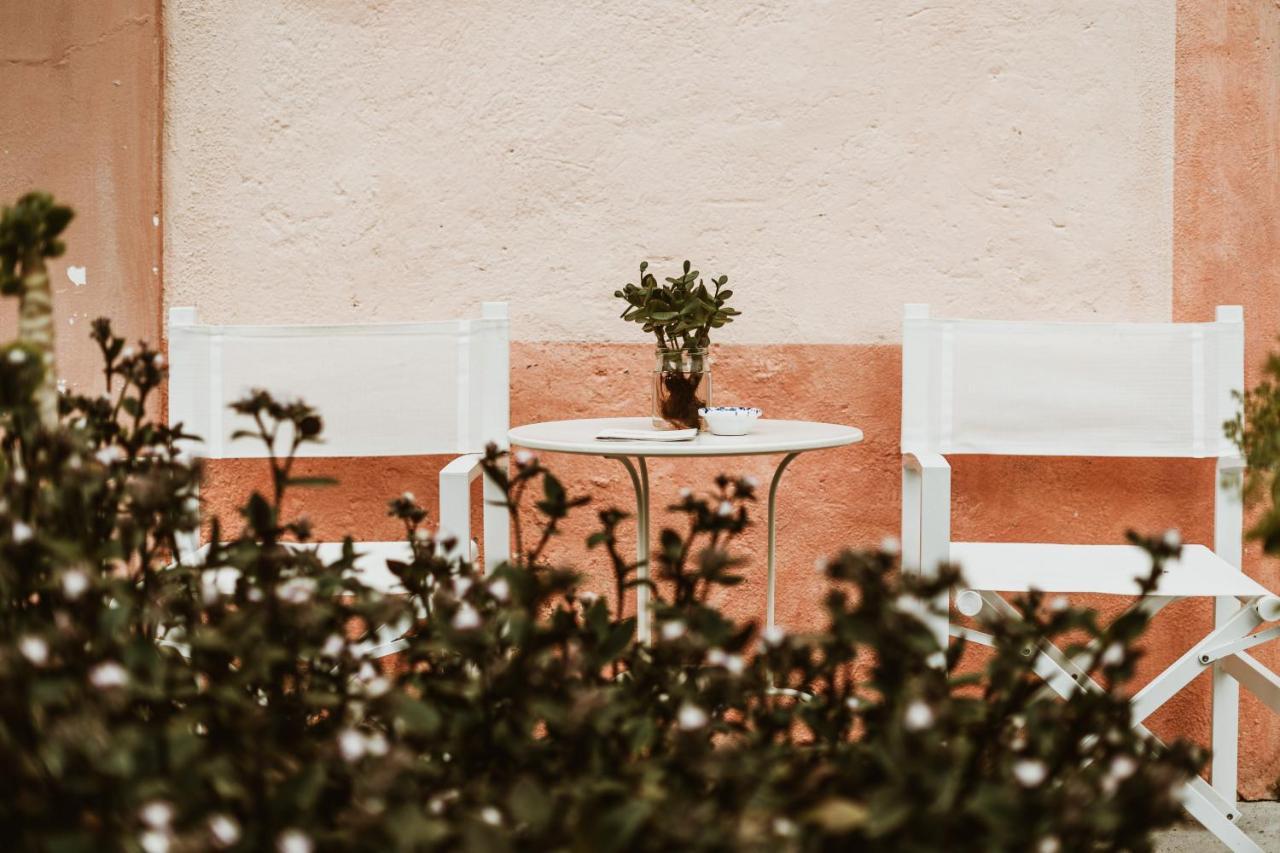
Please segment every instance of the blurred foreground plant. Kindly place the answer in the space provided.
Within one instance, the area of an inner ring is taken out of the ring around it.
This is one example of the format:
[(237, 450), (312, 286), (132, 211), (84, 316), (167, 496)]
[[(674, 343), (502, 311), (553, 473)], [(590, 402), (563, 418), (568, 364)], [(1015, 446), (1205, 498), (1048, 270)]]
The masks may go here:
[[(291, 476), (297, 448), (322, 438), (323, 422), (311, 408), (256, 391), (235, 405), (270, 447), (271, 493), (247, 499), (236, 531), (211, 518), (208, 547), (195, 551), (180, 544), (197, 529), (199, 468), (181, 450), (191, 436), (150, 419), (147, 404), (164, 379), (164, 357), (143, 345), (129, 346), (102, 320), (92, 330), (105, 358), (106, 397), (66, 397), (57, 429), (43, 428), (37, 415), (42, 362), (12, 356), (23, 344), (0, 349), (0, 773), (0, 834), (9, 850), (308, 850), (1010, 850), (1149, 849), (1149, 832), (1175, 819), (1177, 787), (1203, 760), (1185, 744), (1158, 747), (1130, 730), (1128, 700), (1115, 689), (1130, 677), (1145, 616), (1138, 612), (1103, 627), (1092, 612), (1030, 594), (1016, 602), (1026, 622), (992, 621), (995, 650), (980, 671), (948, 675), (963, 649), (940, 650), (919, 617), (956, 571), (929, 582), (900, 575), (893, 549), (842, 552), (819, 567), (830, 584), (817, 633), (760, 632), (714, 607), (718, 592), (741, 583), (743, 562), (732, 551), (756, 496), (754, 481), (720, 476), (707, 492), (685, 492), (673, 506), (682, 528), (664, 530), (655, 553), (656, 642), (643, 647), (623, 606), (637, 574), (617, 541), (630, 521), (623, 511), (604, 509), (588, 542), (612, 570), (609, 596), (586, 591), (581, 573), (549, 562), (547, 545), (582, 503), (533, 457), (487, 453), (486, 474), (501, 484), (518, 525), (527, 494), (535, 494), (536, 532), (518, 531), (517, 559), (489, 575), (440, 555), (455, 550), (426, 527), (426, 513), (408, 493), (389, 503), (405, 530), (404, 559), (389, 564), (407, 593), (386, 597), (362, 585), (353, 570), (358, 543), (327, 564), (308, 545), (309, 525), (282, 515), (287, 492), (314, 484)], [(1067, 638), (1099, 645), (1087, 665), (1110, 689), (1059, 701), (1046, 695), (1031, 669), (1037, 644)], [(378, 626), (402, 625), (406, 649), (390, 666), (369, 657)], [(1177, 549), (1144, 540), (1157, 567)]]

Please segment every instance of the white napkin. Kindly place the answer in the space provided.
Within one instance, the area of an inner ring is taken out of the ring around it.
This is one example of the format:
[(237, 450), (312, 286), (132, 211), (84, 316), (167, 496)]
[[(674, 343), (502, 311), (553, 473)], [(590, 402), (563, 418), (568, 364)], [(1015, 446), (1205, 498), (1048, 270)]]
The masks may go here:
[(677, 442), (675, 441), (686, 441), (694, 439), (699, 431), (695, 428), (676, 430), (638, 430), (610, 428), (603, 430), (596, 435), (596, 439), (601, 440)]

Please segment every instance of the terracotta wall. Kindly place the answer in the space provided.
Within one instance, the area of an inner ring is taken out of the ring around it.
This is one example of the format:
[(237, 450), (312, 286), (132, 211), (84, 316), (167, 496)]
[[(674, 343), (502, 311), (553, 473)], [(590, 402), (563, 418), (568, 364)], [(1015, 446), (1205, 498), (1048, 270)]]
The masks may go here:
[[(1173, 301), (1175, 319), (1208, 317), (1215, 304), (1241, 304), (1245, 308), (1247, 364), (1251, 381), (1256, 379), (1266, 353), (1277, 348), (1280, 331), (1280, 4), (1263, 0), (1179, 0), (1178, 17), (1175, 128)], [(1243, 772), (1240, 783), (1245, 796), (1272, 797), (1280, 770), (1280, 720), (1244, 690), (1241, 702)], [(1280, 589), (1280, 568), (1275, 560), (1263, 560), (1251, 544), (1246, 550), (1246, 569), (1272, 590)], [(1206, 731), (1205, 703), (1199, 702), (1186, 709), (1185, 725), (1197, 732)], [(1280, 669), (1280, 653), (1273, 646), (1258, 654), (1269, 666)]]
[[(162, 50), (160, 0), (44, 0), (0, 3), (0, 203), (8, 203), (29, 190), (42, 188), (76, 209), (77, 217), (67, 232), (68, 254), (52, 264), (60, 375), (74, 387), (97, 384), (99, 365), (96, 346), (88, 340), (88, 322), (99, 316), (110, 316), (124, 333), (158, 342), (160, 329), (162, 247), (160, 150)], [(8, 336), (15, 328), (16, 305), (9, 299), (0, 303), (0, 330)]]

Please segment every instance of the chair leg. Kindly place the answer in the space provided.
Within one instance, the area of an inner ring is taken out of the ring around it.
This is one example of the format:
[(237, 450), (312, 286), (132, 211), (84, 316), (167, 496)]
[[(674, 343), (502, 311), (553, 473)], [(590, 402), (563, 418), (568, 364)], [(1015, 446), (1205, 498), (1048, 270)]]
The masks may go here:
[[(901, 532), (902, 565), (904, 570), (915, 571), (928, 575), (937, 571), (938, 566), (948, 560), (950, 539), (949, 470), (933, 473), (938, 482), (926, 491), (923, 473), (906, 463), (903, 468)], [(946, 650), (949, 638), (949, 595), (944, 593), (933, 603), (939, 614), (928, 614), (921, 617), (934, 634), (941, 648)]]
[[(1239, 683), (1229, 675), (1220, 660), (1214, 664), (1212, 674), (1212, 759), (1210, 780), (1215, 791), (1234, 808), (1237, 794), (1239, 724)], [(1238, 611), (1241, 605), (1232, 597), (1217, 597), (1214, 601), (1215, 627), (1222, 628)]]
[[(1239, 814), (1234, 802), (1220, 797), (1215, 789), (1198, 777), (1193, 777), (1179, 792), (1180, 801), (1188, 813), (1232, 851), (1258, 851), (1262, 850), (1234, 823)], [(1036, 672), (1054, 692), (1067, 700), (1076, 690), (1083, 689), (1100, 692), (1104, 689), (1074, 660), (1056, 646), (1044, 644), (1034, 662)], [(1247, 674), (1258, 684), (1260, 693), (1271, 692), (1280, 704), (1280, 679), (1242, 652), (1224, 658), (1224, 664), (1242, 675)], [(983, 593), (983, 600), (986, 605), (1007, 616), (1017, 618), (1016, 610), (995, 593)], [(1142, 736), (1161, 743), (1144, 725), (1138, 723), (1133, 726)]]

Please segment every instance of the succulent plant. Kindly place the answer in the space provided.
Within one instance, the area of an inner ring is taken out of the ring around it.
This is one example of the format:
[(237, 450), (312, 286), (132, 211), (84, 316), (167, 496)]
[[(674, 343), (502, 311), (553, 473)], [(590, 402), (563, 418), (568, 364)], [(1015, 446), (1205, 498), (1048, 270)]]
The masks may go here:
[(50, 194), (38, 192), (25, 194), (13, 207), (5, 206), (0, 212), (0, 293), (19, 296), (19, 340), (37, 354), (43, 371), (36, 388), (36, 407), (41, 426), (51, 430), (57, 426), (57, 394), (53, 347), (52, 295), (45, 259), (62, 256), (66, 245), (58, 238), (74, 216), (72, 210), (55, 202)]
[(712, 290), (701, 280), (699, 271), (691, 269), (691, 261), (684, 260), (682, 274), (677, 277), (666, 277), (666, 285), (659, 285), (655, 276), (648, 272), (648, 261), (640, 263), (640, 285), (629, 283), (613, 294), (627, 303), (621, 319), (641, 324), (645, 332), (653, 332), (660, 348), (678, 350), (703, 350), (709, 347), (711, 330), (723, 327), (741, 313), (726, 305), (734, 291), (724, 288), (729, 278), (725, 275), (711, 279)]

